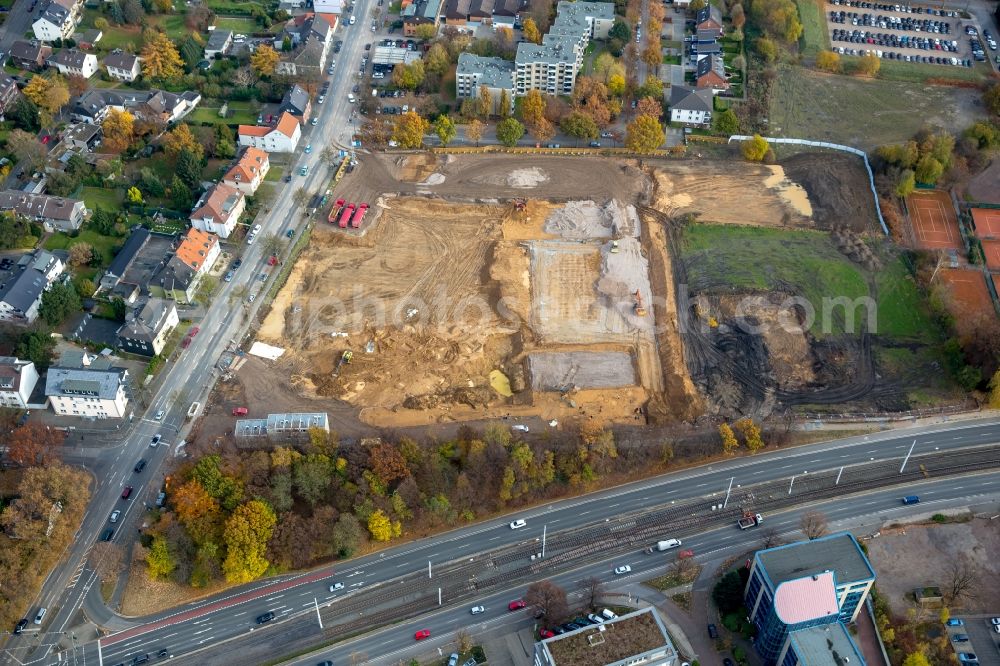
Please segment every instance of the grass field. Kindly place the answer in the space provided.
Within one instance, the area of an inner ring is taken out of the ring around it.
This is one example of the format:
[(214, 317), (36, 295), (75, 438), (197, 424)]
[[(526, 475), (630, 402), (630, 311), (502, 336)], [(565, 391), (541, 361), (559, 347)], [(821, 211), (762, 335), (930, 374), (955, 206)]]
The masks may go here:
[(93, 187), (82, 187), (82, 197), (87, 208), (91, 210), (98, 206), (105, 210), (117, 210), (121, 209), (122, 197), (121, 191), (117, 189), (109, 189)]
[(225, 118), (220, 117), (218, 113), (220, 107), (197, 107), (190, 115), (190, 120), (195, 123), (224, 124), (230, 125), (247, 124), (255, 124), (257, 119), (257, 113), (250, 110), (248, 106), (241, 108), (234, 108), (235, 103), (230, 103), (230, 113), (229, 117)]
[(260, 26), (253, 19), (237, 17), (218, 17), (216, 23), (216, 29), (230, 30), (236, 33), (249, 34), (261, 30)]
[(121, 239), (102, 235), (85, 228), (80, 230), (79, 235), (74, 239), (63, 233), (54, 233), (45, 240), (44, 248), (48, 250), (66, 250), (72, 245), (82, 242), (90, 244), (96, 252), (100, 253), (102, 259), (101, 266), (108, 266), (113, 259), (115, 247), (120, 243)]
[(928, 342), (935, 342), (937, 338), (937, 327), (934, 323), (926, 303), (902, 260), (897, 258), (888, 263), (874, 276), (878, 293), (877, 301), (878, 311), (878, 335), (901, 340)]
[(808, 57), (815, 57), (819, 51), (828, 49), (830, 45), (826, 19), (822, 5), (816, 0), (797, 0), (800, 20), (803, 26), (803, 32), (799, 42), (801, 52)]
[(870, 291), (860, 270), (838, 251), (825, 232), (802, 230), (795, 231), (726, 225), (694, 224), (684, 231), (682, 252), (693, 291), (728, 291), (732, 289), (747, 292), (790, 291), (806, 299), (817, 313), (811, 331), (816, 337), (843, 332), (843, 323), (838, 318), (823, 321), (823, 299), (843, 297), (853, 300), (867, 296)]
[[(967, 127), (983, 117), (979, 90), (942, 86), (922, 85), (896, 81), (874, 80), (827, 74), (792, 66), (780, 67), (771, 101), (769, 120), (772, 132), (779, 136), (831, 141), (865, 149), (908, 139), (925, 124), (959, 129)], [(960, 68), (944, 68), (958, 72)]]

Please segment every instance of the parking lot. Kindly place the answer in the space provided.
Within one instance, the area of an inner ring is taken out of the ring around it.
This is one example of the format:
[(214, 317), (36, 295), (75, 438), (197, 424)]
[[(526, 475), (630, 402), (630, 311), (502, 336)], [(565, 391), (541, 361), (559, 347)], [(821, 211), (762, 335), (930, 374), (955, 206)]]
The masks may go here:
[[(1000, 635), (995, 628), (992, 617), (986, 616), (962, 616), (951, 621), (962, 621), (962, 626), (947, 626), (949, 637), (956, 653), (959, 657), (959, 663), (967, 666), (1000, 666)], [(975, 655), (976, 661), (969, 661), (970, 655)]]
[(828, 0), (826, 7), (827, 23), (832, 50), (843, 55), (861, 56), (870, 53), (887, 60), (896, 60), (945, 67), (972, 67), (976, 61), (986, 61), (998, 46), (993, 36), (985, 31), (981, 36), (971, 20), (962, 19), (957, 10), (945, 10), (914, 5), (893, 5), (852, 0)]

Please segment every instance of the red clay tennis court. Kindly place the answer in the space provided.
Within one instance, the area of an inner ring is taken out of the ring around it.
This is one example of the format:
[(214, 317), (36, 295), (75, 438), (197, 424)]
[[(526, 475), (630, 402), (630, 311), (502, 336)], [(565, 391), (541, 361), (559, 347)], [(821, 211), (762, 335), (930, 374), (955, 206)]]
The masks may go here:
[(975, 208), (971, 208), (970, 212), (976, 227), (976, 234), (981, 239), (991, 238), (1000, 240), (1000, 209)]
[(1000, 270), (1000, 240), (983, 240), (981, 241), (987, 267), (992, 270)]
[(982, 270), (943, 269), (940, 276), (947, 282), (951, 289), (954, 301), (955, 311), (958, 326), (962, 327), (962, 315), (973, 315), (984, 312), (993, 312), (993, 306)]
[(908, 197), (906, 202), (918, 246), (925, 249), (961, 249), (962, 245), (954, 209), (949, 194), (939, 191), (929, 191), (927, 192), (915, 192)]

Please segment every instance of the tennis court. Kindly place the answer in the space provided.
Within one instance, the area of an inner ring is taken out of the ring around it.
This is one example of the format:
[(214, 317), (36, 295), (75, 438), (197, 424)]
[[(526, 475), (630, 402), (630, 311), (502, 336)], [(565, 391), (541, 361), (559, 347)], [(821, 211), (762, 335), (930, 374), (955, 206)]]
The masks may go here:
[(924, 249), (963, 249), (953, 205), (948, 193), (939, 191), (928, 191), (926, 192), (915, 192), (906, 198), (907, 207), (918, 246)]
[(983, 208), (971, 208), (970, 210), (976, 229), (977, 236), (981, 239), (995, 239), (1000, 240), (1000, 210)]

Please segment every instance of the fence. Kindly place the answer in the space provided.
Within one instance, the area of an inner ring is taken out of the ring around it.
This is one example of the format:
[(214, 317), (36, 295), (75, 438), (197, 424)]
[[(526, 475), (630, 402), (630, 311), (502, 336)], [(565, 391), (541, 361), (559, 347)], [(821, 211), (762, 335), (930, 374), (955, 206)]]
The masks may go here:
[(660, 149), (647, 153), (640, 153), (624, 148), (590, 148), (586, 147), (570, 148), (559, 148), (527, 147), (523, 146), (509, 147), (493, 145), (486, 145), (477, 147), (430, 147), (431, 152), (439, 154), (483, 154), (494, 153), (527, 154), (576, 155), (592, 155), (596, 154), (614, 156), (655, 157), (667, 157), (686, 154), (686, 147), (680, 146), (664, 149)]
[[(765, 137), (768, 143), (802, 145), (830, 149), (851, 153), (860, 156), (863, 160), (865, 168), (868, 174), (870, 187), (879, 221), (885, 235), (889, 236), (890, 234), (882, 214), (878, 197), (875, 187), (873, 173), (866, 153), (862, 150), (847, 146), (827, 142), (787, 138), (775, 138)], [(741, 135), (732, 135), (728, 141), (743, 141), (751, 139), (751, 136)]]

